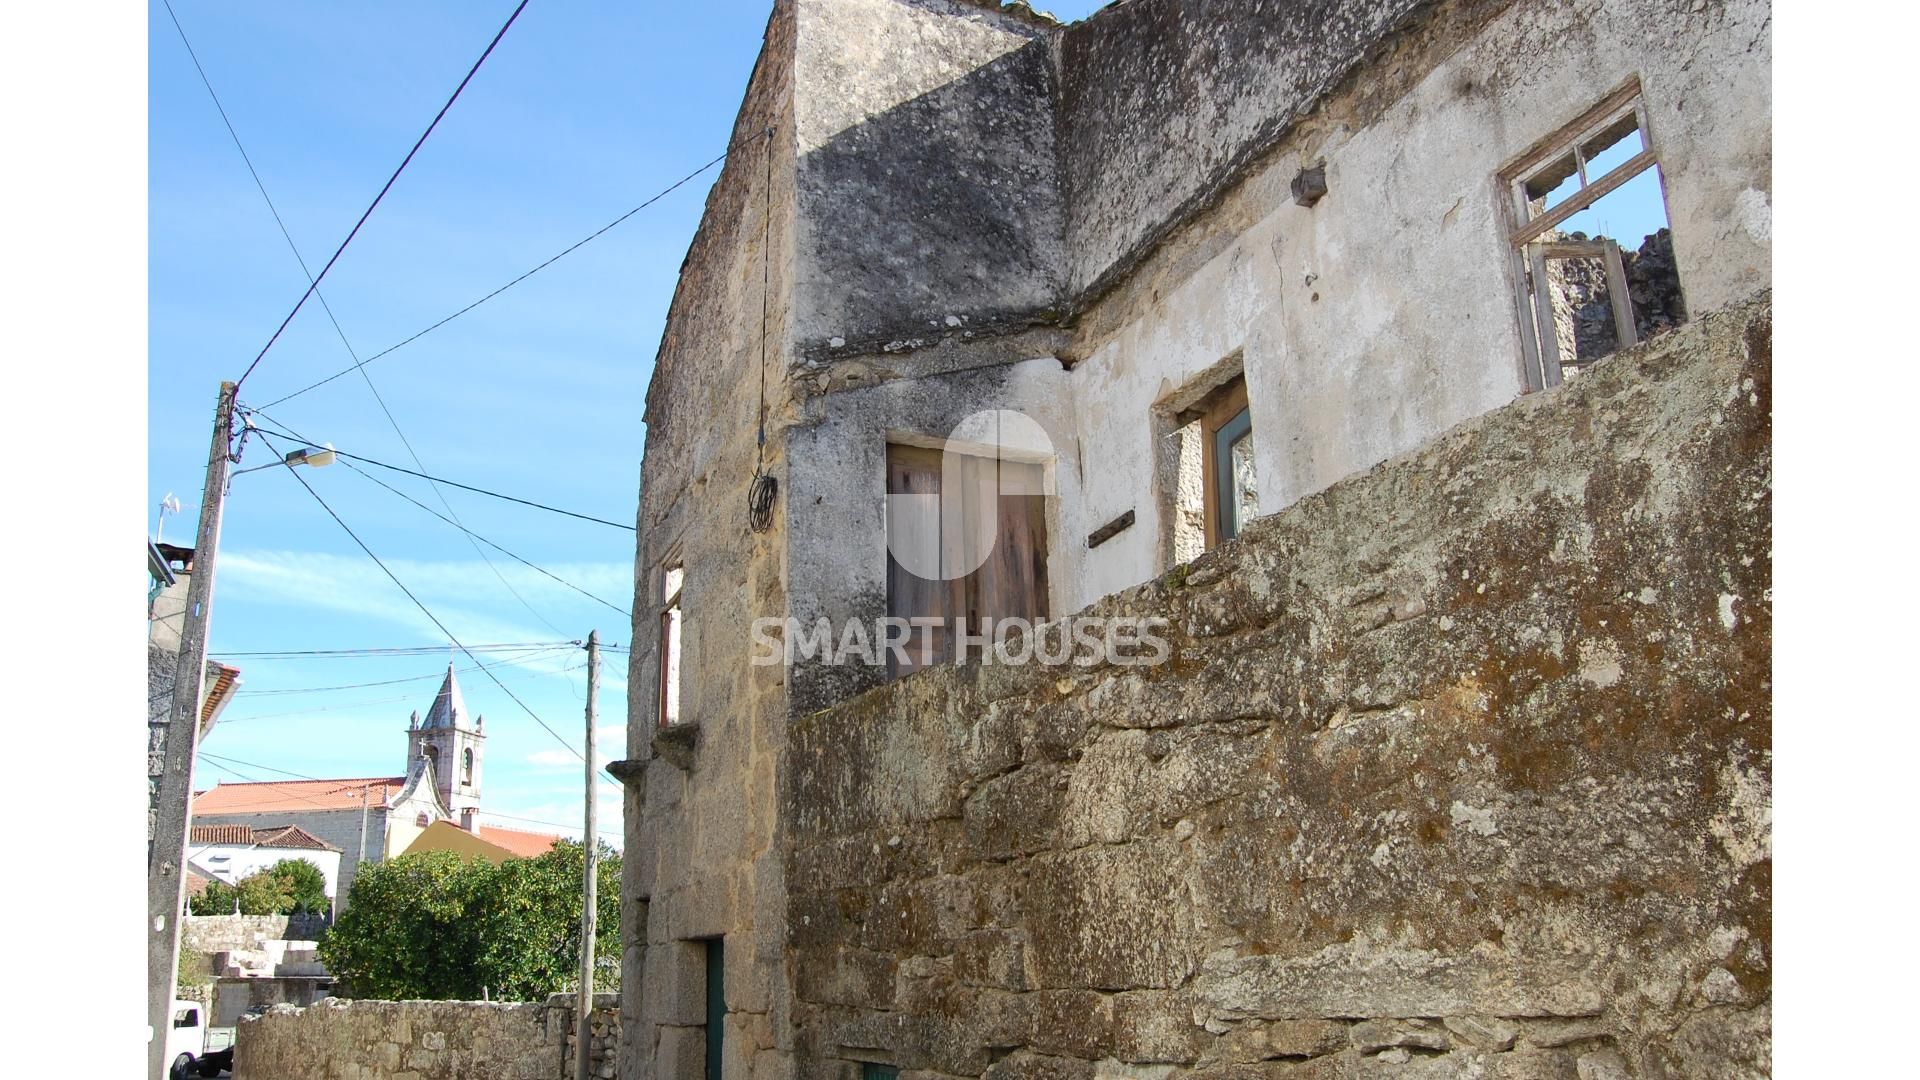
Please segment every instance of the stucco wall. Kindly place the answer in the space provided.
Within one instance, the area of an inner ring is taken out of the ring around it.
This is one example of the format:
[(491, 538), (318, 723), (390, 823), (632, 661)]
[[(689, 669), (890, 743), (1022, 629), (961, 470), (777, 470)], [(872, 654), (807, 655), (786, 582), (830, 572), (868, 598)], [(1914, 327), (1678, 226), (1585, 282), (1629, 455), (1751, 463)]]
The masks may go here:
[(269, 848), (252, 845), (196, 844), (189, 842), (186, 854), (190, 862), (215, 872), (217, 876), (231, 885), (257, 871), (269, 868), (286, 859), (302, 860), (314, 865), (323, 875), (325, 896), (336, 897), (341, 852), (294, 848)]
[(1263, 151), (1286, 125), (1298, 119), (1420, 1), (1407, 0), (1133, 0), (1068, 28), (1060, 37), (1062, 168), (1070, 252), (1069, 287), (1076, 294), (1116, 271), (1163, 230), (1220, 187), (1249, 154)]
[(956, 0), (798, 0), (795, 102), (799, 140), (795, 343), (804, 354), (875, 351), (949, 333), (949, 314), (978, 329), (1023, 322), (1058, 303), (1064, 224), (1058, 184), (1052, 101), (1056, 95), (1050, 38), (1042, 27)]
[[(572, 1049), (574, 998), (557, 994), (544, 1003), (516, 1003), (345, 1000), (331, 997), (305, 1008), (282, 1005), (236, 1028), (235, 1076), (297, 1080), (571, 1080), (575, 1076)], [(590, 1025), (590, 1053), (596, 1077), (615, 1077), (619, 1027), (614, 995), (597, 995)]]
[[(1682, 14), (1651, 0), (1576, 3), (1440, 4), (1394, 41), (1392, 58), (1345, 84), (1214, 207), (1179, 231), (1082, 317), (1073, 352), (1086, 357), (1073, 371), (1078, 440), (1105, 460), (1082, 501), (1066, 508), (1071, 534), (1083, 535), (1130, 507), (1141, 523), (1090, 554), (1067, 608), (1146, 579), (1168, 567), (1156, 507), (1169, 496), (1155, 480), (1152, 405), (1236, 354), (1247, 375), (1262, 508), (1270, 513), (1520, 395), (1522, 346), (1497, 171), (1636, 74), (1640, 76), (1655, 148), (1660, 154), (1683, 286), (1690, 311), (1712, 311), (1769, 286), (1767, 203), (1770, 183), (1768, 4), (1743, 0)], [(1324, 159), (1330, 192), (1310, 209), (1295, 205), (1288, 186), (1302, 164)]]
[(1175, 659), (1160, 668), (949, 667), (927, 671), (793, 723), (786, 812), (795, 842), (788, 893), (804, 1074), (854, 1078), (860, 1059), (943, 1075), (1178, 1078), (1259, 1076), (1764, 1077), (1770, 1070), (1770, 303), (1763, 299), (1711, 317), (1602, 364), (1576, 382), (1461, 425), (1428, 447), (1305, 500), (1172, 575), (1099, 602), (1088, 613), (1166, 617)]
[[(241, 814), (194, 814), (193, 825), (235, 824), (263, 828), (286, 825), (296, 825), (326, 843), (341, 850), (337, 872), (336, 890), (337, 908), (343, 911), (361, 860), (362, 809), (353, 809)], [(377, 862), (384, 858), (386, 849), (385, 832), (388, 826), (388, 813), (376, 799), (365, 813), (366, 861)]]

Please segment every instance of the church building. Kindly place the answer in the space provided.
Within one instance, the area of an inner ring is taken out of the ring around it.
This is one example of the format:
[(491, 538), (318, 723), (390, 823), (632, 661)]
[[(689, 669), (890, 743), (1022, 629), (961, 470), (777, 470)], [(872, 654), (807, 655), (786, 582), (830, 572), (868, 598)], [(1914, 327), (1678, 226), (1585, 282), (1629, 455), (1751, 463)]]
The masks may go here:
[(397, 775), (219, 784), (196, 794), (192, 806), (193, 826), (238, 825), (261, 829), (293, 825), (341, 851), (338, 892), (343, 907), (361, 862), (378, 862), (402, 853), (431, 825), (445, 821), (483, 838), (491, 830), (479, 824), (484, 747), (483, 718), (468, 711), (451, 663), (424, 720), (416, 710), (409, 719), (404, 773)]

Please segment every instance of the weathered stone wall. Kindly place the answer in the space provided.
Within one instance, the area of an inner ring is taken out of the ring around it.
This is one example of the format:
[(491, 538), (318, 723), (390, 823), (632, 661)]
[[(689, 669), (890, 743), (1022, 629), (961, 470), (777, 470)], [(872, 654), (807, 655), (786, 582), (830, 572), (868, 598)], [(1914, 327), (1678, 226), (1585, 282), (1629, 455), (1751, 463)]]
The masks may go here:
[(1304, 500), (1174, 573), (1096, 604), (1087, 614), (1165, 617), (1174, 660), (1158, 668), (975, 666), (929, 670), (791, 724), (789, 899), (802, 1075), (853, 1078), (862, 1059), (940, 1075), (1003, 1077), (1763, 1077), (1770, 1073), (1770, 299), (1708, 316), (1599, 364), (1577, 381), (1462, 424), (1427, 447)]
[[(343, 1000), (332, 997), (303, 1009), (282, 1005), (236, 1029), (235, 1076), (304, 1080), (573, 1080), (574, 1072), (575, 998), (558, 994), (541, 1003)], [(590, 1021), (590, 1056), (596, 1077), (615, 1077), (620, 1026), (616, 995), (597, 995)]]
[(182, 921), (181, 949), (195, 949), (207, 953), (258, 949), (263, 942), (276, 940), (315, 941), (327, 929), (328, 921), (324, 914), (297, 914), (256, 916), (240, 915), (189, 916)]
[[(703, 1052), (704, 982), (676, 984), (673, 975), (701, 938), (725, 937), (728, 1075), (757, 1075), (785, 1031), (770, 1018), (784, 1007), (780, 959), (784, 938), (784, 895), (780, 890), (772, 778), (784, 736), (785, 701), (778, 669), (745, 666), (736, 650), (754, 616), (783, 610), (784, 515), (777, 504), (770, 531), (749, 531), (746, 496), (757, 468), (763, 467), (787, 488), (782, 443), (770, 433), (763, 462), (757, 434), (763, 378), (773, 433), (782, 410), (793, 239), (794, 132), (792, 109), (793, 3), (779, 0), (768, 20), (764, 45), (731, 136), (735, 146), (711, 191), (667, 318), (647, 399), (647, 440), (637, 518), (633, 646), (628, 673), (627, 781), (621, 917), (625, 1076), (675, 1078)], [(684, 564), (680, 728), (657, 754), (662, 570), (675, 558)]]

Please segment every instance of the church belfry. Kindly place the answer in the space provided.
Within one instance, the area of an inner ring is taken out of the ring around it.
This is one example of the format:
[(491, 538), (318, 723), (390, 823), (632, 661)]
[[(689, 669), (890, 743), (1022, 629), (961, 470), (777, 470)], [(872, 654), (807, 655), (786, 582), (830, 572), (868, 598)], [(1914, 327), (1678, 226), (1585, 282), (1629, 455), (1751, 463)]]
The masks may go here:
[(435, 789), (457, 824), (464, 819), (466, 810), (479, 810), (484, 736), (482, 730), (484, 719), (468, 712), (454, 673), (453, 664), (449, 662), (446, 676), (423, 721), (416, 711), (410, 720), (408, 735), (408, 773), (412, 772), (418, 759), (424, 757), (431, 763)]

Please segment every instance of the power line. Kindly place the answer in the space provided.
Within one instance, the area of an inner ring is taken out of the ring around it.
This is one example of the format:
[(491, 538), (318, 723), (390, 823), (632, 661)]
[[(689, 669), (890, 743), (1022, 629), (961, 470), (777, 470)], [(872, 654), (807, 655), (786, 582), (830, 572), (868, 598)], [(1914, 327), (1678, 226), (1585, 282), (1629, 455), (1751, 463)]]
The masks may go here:
[[(283, 719), (338, 712), (347, 712), (375, 706), (417, 700), (416, 694), (403, 694), (383, 698), (272, 713), (222, 717), (219, 723), (228, 724), (266, 719)], [(563, 675), (564, 671), (531, 670), (526, 673), (530, 676), (544, 676)], [(461, 669), (469, 673), (480, 668)]]
[(485, 544), (562, 585), (608, 608), (630, 620), (631, 612), (612, 603), (585, 589), (570, 582), (522, 557), (463, 525), (459, 521), (450, 519), (348, 462), (348, 468), (363, 477), (466, 534), (471, 538)]
[(521, 0), (512, 13), (415, 143), (328, 261), (312, 280), (300, 299), (236, 382), (236, 389), (244, 382), (313, 293), (361, 228), (470, 81), (526, 6), (528, 0)]
[[(215, 767), (238, 776), (247, 783), (260, 784), (284, 789), (292, 787), (291, 783), (256, 779), (234, 769), (231, 765), (240, 765), (293, 776), (299, 775), (256, 764), (211, 754), (203, 750), (198, 750), (195, 756), (207, 758), (215, 763)], [(289, 791), (287, 797), (326, 810), (341, 809)], [(361, 784), (341, 783), (342, 788), (358, 788), (369, 791), (374, 784), (363, 778)], [(318, 778), (298, 777), (303, 780), (327, 782)]]
[[(289, 659), (301, 658), (380, 657), (422, 655), (442, 652), (450, 647), (443, 645), (423, 646), (373, 647), (353, 649), (276, 650), (219, 652), (214, 654), (218, 658)], [(566, 641), (515, 643), (492, 643), (467, 646), (468, 652), (520, 652), (545, 650), (566, 646), (580, 647), (582, 643), (578, 640)]]
[[(529, 500), (433, 476), (336, 449), (336, 456), (360, 462), (503, 500), (554, 513), (629, 531), (637, 531), (636, 527), (550, 506)], [(252, 429), (266, 435), (276, 435), (290, 441), (306, 443), (305, 439), (286, 431), (274, 431), (256, 426)], [(261, 408), (249, 409), (252, 414), (266, 416)], [(269, 420), (280, 423), (272, 417), (267, 416)]]
[[(507, 549), (488, 538), (468, 528), (456, 518), (451, 518), (436, 511), (396, 488), (388, 484), (354, 465), (349, 461), (346, 466), (355, 473), (464, 533), (473, 541), (484, 543), (498, 551), (560, 584), (624, 616), (630, 620), (632, 616), (630, 612), (572, 583)], [(312, 441), (291, 431), (295, 438), (312, 446)], [(283, 427), (288, 427), (276, 418), (267, 417)], [(513, 591), (515, 596), (520, 595), (508, 585), (509, 591)], [(501, 582), (506, 583), (503, 576)], [(445, 500), (443, 495), (442, 500), (444, 505)], [(551, 623), (546, 624), (551, 628)]]
[[(465, 648), (444, 624), (397, 577), (307, 482), (297, 469), (289, 467), (288, 471), (342, 529), (403, 593), (445, 634), (449, 641), (464, 652)], [(516, 695), (511, 692), (491, 670), (481, 664), (481, 671), (541, 727), (584, 763), (585, 757), (541, 718)], [(469, 658), (478, 664), (478, 658), (468, 653)]]
[[(427, 681), (446, 678), (443, 673), (358, 683), (316, 687), (265, 689), (250, 690), (244, 689), (235, 691), (233, 696), (276, 696), (292, 694), (331, 692)], [(550, 655), (559, 648), (572, 648), (563, 646), (555, 649), (529, 655), (520, 659), (529, 660)], [(470, 673), (476, 668), (456, 669), (455, 674)], [(510, 664), (514, 661), (502, 661)]]
[[(719, 163), (741, 147), (771, 133), (761, 132), (732, 144), (719, 155), (575, 243), (471, 303), (391, 346), (362, 360), (357, 360), (354, 367), (361, 368), (421, 338), (482, 305), (599, 237)], [(345, 368), (291, 393), (267, 403), (263, 408), (270, 408), (325, 385), (351, 372), (355, 368)]]
[[(208, 753), (202, 750), (199, 756), (208, 758), (217, 763), (216, 767), (240, 777), (248, 782), (261, 783), (282, 787), (292, 786), (288, 784), (256, 780), (232, 768), (231, 765), (240, 765), (310, 782), (327, 782), (326, 780), (260, 764)], [(480, 815), (540, 824), (566, 829), (574, 827), (562, 823), (484, 810), (479, 810)], [(596, 831), (605, 835), (621, 835), (617, 830), (604, 829)], [(310, 799), (304, 799), (311, 804), (321, 805)]]
[[(369, 375), (359, 363), (359, 357), (326, 299), (272, 199), (209, 79), (168, 0), (163, 1), (205, 87), (286, 243), (313, 289), (314, 294), (386, 419), (417, 467), (424, 472), (426, 468)], [(557, 628), (529, 604), (511, 584), (482, 550), (470, 538), (469, 542), (503, 586), (537, 621), (558, 632)], [(459, 528), (457, 513), (438, 486), (429, 484)]]

